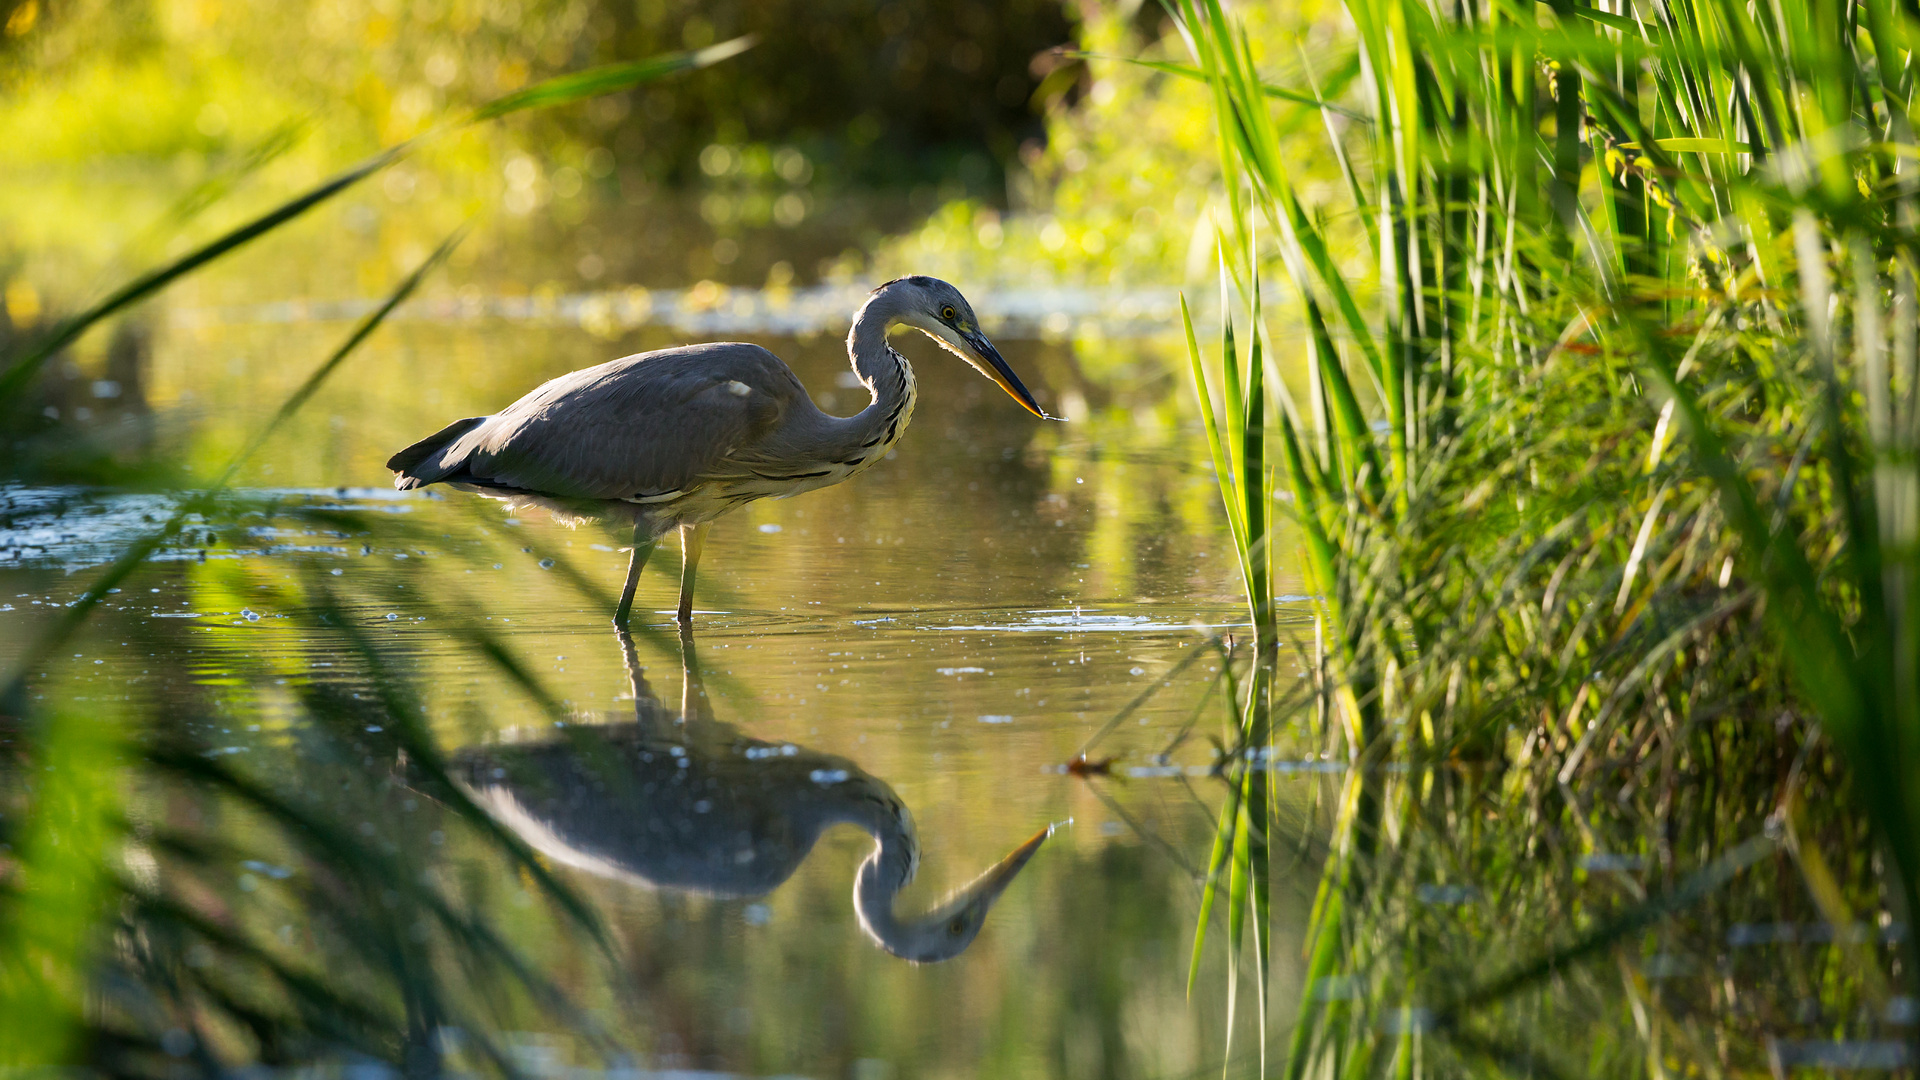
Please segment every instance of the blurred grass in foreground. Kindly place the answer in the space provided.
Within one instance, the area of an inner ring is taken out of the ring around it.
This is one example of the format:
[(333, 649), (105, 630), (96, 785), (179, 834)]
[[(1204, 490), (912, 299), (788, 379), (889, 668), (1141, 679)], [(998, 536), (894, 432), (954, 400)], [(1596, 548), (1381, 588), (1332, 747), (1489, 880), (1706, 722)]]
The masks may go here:
[[(341, 786), (364, 788), (361, 806), (401, 798), (374, 765), (382, 761), (502, 854), (603, 951), (609, 946), (589, 908), (449, 780), (409, 676), (358, 629), (316, 567), (286, 601), (342, 661), (357, 667), (376, 693), (343, 697), (310, 682), (295, 692), (301, 721), (291, 742), (263, 741), (249, 768), (209, 741), (213, 727), (153, 703), (129, 716), (85, 707), (35, 688), (58, 649), (191, 518), (205, 524), (236, 522), (267, 507), (224, 490), (239, 470), (450, 253), (458, 233), (435, 251), (359, 324), (207, 486), (180, 494), (170, 517), (129, 548), (12, 658), (0, 684), (7, 801), (0, 883), (0, 1060), (7, 1065), (85, 1064), (108, 1075), (162, 1075), (182, 1059), (210, 1074), (239, 1059), (280, 1066), (360, 1055), (422, 1073), (437, 1073), (452, 1030), (469, 1065), (513, 1072), (505, 1051), (487, 1035), (516, 1000), (565, 1017), (569, 1030), (612, 1046), (489, 922), (450, 894), (448, 883), (396, 859), (399, 849), (340, 819), (335, 805), (286, 788), (288, 750), (312, 762), (339, 761)], [(22, 408), (43, 366), (93, 327), (244, 245), (262, 238), (405, 155), (402, 143), (117, 289), (8, 354), (0, 371), (0, 430), (8, 481), (41, 463), (35, 444), (58, 438)], [(728, 44), (560, 77), (480, 106), (465, 123), (578, 101), (726, 59), (749, 43)], [(304, 950), (236, 918), (220, 898), (235, 864), (262, 869), (309, 918)], [(560, 710), (474, 616), (457, 631), (480, 662), (494, 666), (555, 716)], [(237, 813), (263, 826), (248, 842), (183, 823), (171, 812), (183, 801), (202, 804), (186, 821)], [(364, 530), (319, 509), (304, 512), (315, 526)]]

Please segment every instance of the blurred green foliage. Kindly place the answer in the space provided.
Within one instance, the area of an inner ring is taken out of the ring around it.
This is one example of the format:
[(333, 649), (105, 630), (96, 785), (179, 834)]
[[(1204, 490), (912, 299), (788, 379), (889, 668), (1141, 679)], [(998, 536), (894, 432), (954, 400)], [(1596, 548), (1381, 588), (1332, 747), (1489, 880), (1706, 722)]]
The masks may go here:
[(102, 277), (130, 275), (378, 150), (462, 116), (466, 109), (554, 74), (750, 34), (759, 42), (720, 78), (701, 76), (440, 138), (341, 207), (301, 255), (268, 264), (289, 295), (363, 295), (464, 219), (501, 214), (506, 231), (531, 218), (552, 258), (511, 263), (483, 257), (494, 231), (482, 230), (471, 253), (506, 291), (574, 281), (664, 286), (705, 279), (802, 284), (864, 263), (859, 251), (943, 200), (965, 196), (1004, 204), (1007, 174), (1043, 135), (1037, 104), (1073, 97), (1081, 70), (1045, 52), (1072, 41), (1072, 23), (1053, 0), (803, 4), (582, 3), (551, 0), (409, 4), (322, 0), (284, 4), (237, 0), (38, 0), (15, 9), (0, 71), (0, 267), (14, 325), (84, 305)]
[(448, 111), (487, 100), (560, 72), (754, 35), (759, 46), (723, 76), (692, 78), (641, 99), (609, 98), (576, 115), (530, 121), (509, 138), (550, 159), (604, 147), (636, 182), (680, 184), (699, 180), (699, 151), (711, 143), (799, 144), (828, 183), (869, 185), (928, 181), (959, 175), (988, 192), (1022, 140), (1040, 133), (1029, 101), (1038, 86), (1034, 55), (1069, 42), (1072, 29), (1054, 0), (988, 4), (973, 0), (704, 3), (676, 0), (631, 4), (577, 0), (461, 0), (416, 4), (361, 0), (52, 0), (10, 39), (15, 55), (0, 125), (25, 162), (101, 165), (116, 158), (231, 153), (293, 118), (317, 116), (338, 143), (363, 149), (408, 137)]
[[(1150, 13), (1104, 8), (1087, 10), (1078, 28), (1084, 92), (1048, 101), (1046, 140), (1025, 145), (1021, 170), (1012, 177), (1014, 214), (987, 198), (952, 199), (915, 229), (885, 241), (874, 258), (881, 273), (931, 273), (959, 281), (988, 281), (1015, 286), (1080, 285), (1162, 285), (1205, 281), (1214, 273), (1215, 230), (1224, 222), (1220, 161), (1208, 112), (1210, 101), (1206, 84), (1134, 62), (1187, 62), (1186, 49), (1156, 6)], [(1262, 53), (1269, 81), (1293, 87), (1310, 81), (1302, 58), (1309, 52), (1330, 96), (1343, 89), (1357, 71), (1356, 51), (1338, 33), (1338, 5), (1316, 0), (1293, 4), (1250, 4), (1236, 10)], [(1304, 201), (1318, 214), (1335, 215), (1344, 180), (1332, 156), (1313, 152), (1297, 160)], [(1290, 136), (1318, 134), (1323, 118), (1312, 108), (1276, 101), (1276, 120)], [(1361, 241), (1351, 222), (1334, 223), (1349, 241)], [(1352, 118), (1336, 115), (1332, 122), (1344, 129)]]

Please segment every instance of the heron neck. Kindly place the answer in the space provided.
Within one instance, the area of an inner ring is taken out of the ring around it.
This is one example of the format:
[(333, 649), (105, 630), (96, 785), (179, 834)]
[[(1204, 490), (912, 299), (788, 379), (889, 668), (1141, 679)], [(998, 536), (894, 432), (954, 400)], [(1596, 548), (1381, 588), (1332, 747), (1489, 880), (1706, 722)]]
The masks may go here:
[(871, 296), (855, 317), (848, 339), (848, 348), (852, 369), (872, 394), (871, 404), (852, 419), (863, 435), (881, 437), (890, 442), (904, 426), (915, 396), (915, 379), (904, 357), (888, 344), (888, 330), (903, 320), (908, 298), (903, 294), (884, 288)]

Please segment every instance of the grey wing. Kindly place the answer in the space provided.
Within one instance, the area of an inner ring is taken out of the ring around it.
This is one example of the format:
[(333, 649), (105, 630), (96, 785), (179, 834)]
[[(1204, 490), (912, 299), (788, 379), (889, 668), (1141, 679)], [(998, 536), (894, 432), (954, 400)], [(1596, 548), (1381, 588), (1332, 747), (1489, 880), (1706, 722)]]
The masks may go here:
[(806, 400), (805, 390), (785, 364), (764, 348), (740, 342), (685, 347), (626, 358), (556, 378), (449, 443), (436, 464), (447, 470), (441, 478), (573, 498), (642, 499), (678, 492), (725, 468), (726, 458), (776, 429), (796, 398)]

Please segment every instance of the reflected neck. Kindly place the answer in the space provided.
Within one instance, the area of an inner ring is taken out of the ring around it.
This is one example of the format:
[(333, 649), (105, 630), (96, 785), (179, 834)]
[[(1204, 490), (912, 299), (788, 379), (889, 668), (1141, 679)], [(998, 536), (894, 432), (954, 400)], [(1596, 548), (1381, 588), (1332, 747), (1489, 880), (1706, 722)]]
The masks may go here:
[(901, 801), (889, 791), (865, 793), (843, 818), (867, 831), (875, 840), (874, 848), (857, 872), (853, 893), (854, 906), (864, 931), (884, 948), (901, 939), (902, 924), (893, 910), (896, 895), (915, 878), (920, 853), (910, 813)]

